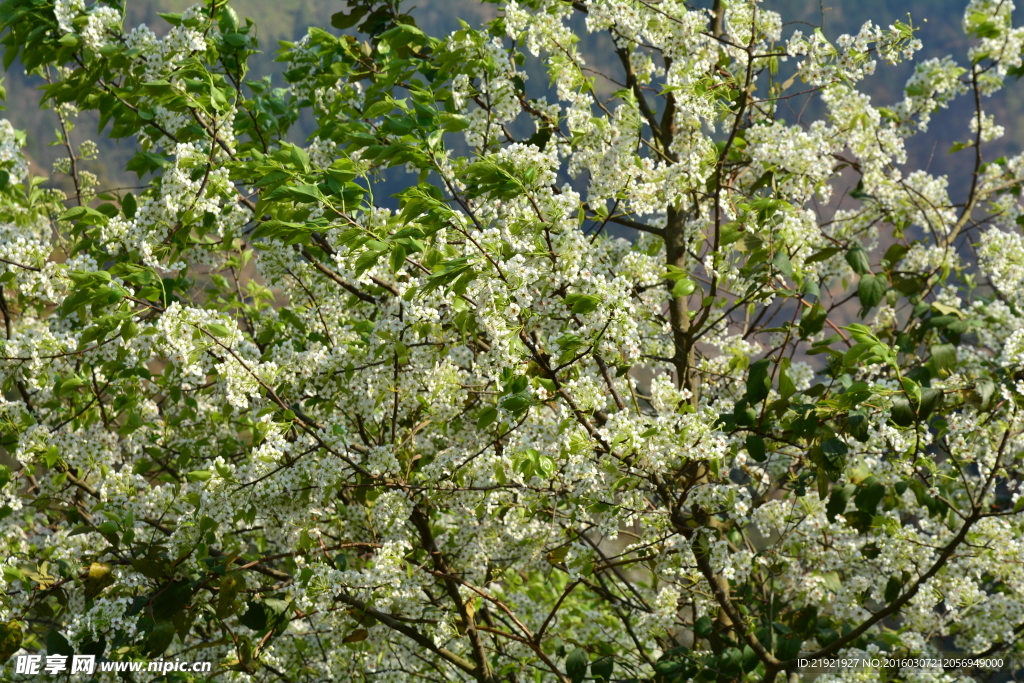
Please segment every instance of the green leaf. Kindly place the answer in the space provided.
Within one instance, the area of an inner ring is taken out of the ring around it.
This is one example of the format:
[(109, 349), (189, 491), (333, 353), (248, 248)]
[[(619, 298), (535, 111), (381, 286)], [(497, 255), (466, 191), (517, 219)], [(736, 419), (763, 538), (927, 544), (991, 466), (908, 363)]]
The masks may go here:
[(875, 345), (869, 342), (861, 342), (849, 348), (842, 356), (842, 363), (844, 368), (855, 368), (862, 357), (869, 354)]
[(12, 620), (0, 625), (0, 664), (4, 664), (21, 648), (24, 636), (22, 624), (17, 621)]
[(845, 464), (845, 459), (849, 451), (848, 447), (842, 439), (835, 437), (822, 441), (821, 448), (822, 453), (827, 460), (829, 465), (836, 471), (841, 471)]
[(155, 658), (160, 656), (168, 649), (173, 641), (176, 630), (173, 622), (169, 620), (159, 620), (154, 626), (146, 638), (143, 648), (146, 655), (151, 658)]
[(729, 222), (721, 227), (719, 243), (722, 248), (739, 241), (745, 234), (738, 222)]
[(581, 683), (586, 676), (589, 665), (589, 657), (586, 651), (581, 648), (575, 648), (568, 656), (565, 663), (566, 673), (574, 683)]
[(955, 316), (947, 316), (933, 316), (928, 320), (928, 324), (933, 327), (944, 328), (951, 333), (958, 334), (966, 331), (966, 327), (960, 328), (964, 323)]
[(163, 580), (168, 575), (168, 566), (166, 561), (150, 557), (145, 558), (137, 558), (132, 560), (131, 564), (133, 568), (144, 576), (155, 581)]
[(127, 342), (138, 335), (138, 326), (130, 318), (122, 324), (120, 331), (121, 339)]
[(357, 258), (354, 264), (354, 269), (357, 275), (361, 275), (366, 271), (375, 266), (384, 252), (372, 250), (366, 250)]
[(828, 590), (832, 592), (837, 592), (841, 590), (842, 586), (841, 580), (838, 572), (826, 572), (819, 575), (819, 578), (822, 579), (822, 585)]
[(373, 119), (384, 115), (394, 110), (396, 106), (394, 99), (387, 98), (386, 99), (375, 102), (366, 107), (361, 116), (365, 119)]
[(335, 28), (343, 30), (355, 26), (365, 15), (367, 10), (363, 8), (354, 8), (350, 14), (339, 12), (331, 15), (331, 26)]
[(870, 269), (870, 260), (868, 254), (860, 244), (856, 244), (846, 253), (846, 260), (851, 267), (857, 274), (862, 275), (869, 273)]
[(69, 209), (62, 213), (57, 219), (61, 221), (70, 221), (75, 220), (83, 216), (87, 213), (87, 207), (77, 206)]
[(161, 79), (147, 82), (142, 85), (149, 95), (158, 96), (165, 95), (173, 92), (174, 87), (169, 81)]
[(755, 404), (760, 402), (768, 397), (771, 381), (769, 373), (770, 367), (770, 359), (763, 359), (753, 363), (750, 367), (747, 382), (746, 396), (749, 404)]
[(858, 287), (858, 296), (865, 311), (869, 310), (875, 306), (883, 299), (888, 288), (887, 280), (884, 277), (867, 274), (861, 277)]
[(763, 462), (767, 459), (765, 440), (759, 436), (751, 434), (746, 437), (746, 448), (751, 457), (757, 462)]
[(233, 47), (243, 47), (247, 41), (247, 37), (242, 34), (234, 32), (231, 32), (222, 34), (225, 42)]
[(805, 309), (800, 324), (801, 333), (804, 338), (812, 336), (820, 332), (824, 326), (827, 316), (827, 312), (820, 304), (816, 303), (810, 309)]
[(788, 399), (796, 393), (796, 389), (795, 384), (789, 374), (789, 359), (787, 358), (781, 363), (779, 376), (778, 387), (780, 396), (784, 399)]
[[(546, 126), (538, 130), (525, 141), (526, 144), (538, 147), (543, 151), (553, 135), (553, 128)], [(463, 129), (468, 126), (462, 124), (467, 123), (464, 120), (452, 123), (445, 122), (445, 130), (452, 132)]]
[(520, 412), (528, 407), (532, 404), (532, 400), (529, 395), (525, 394), (517, 393), (506, 397), (501, 402), (501, 407), (511, 412), (516, 413)]
[(176, 581), (160, 589), (153, 599), (151, 605), (153, 618), (159, 621), (169, 619), (175, 614), (186, 607), (193, 593), (192, 585), (186, 581)]
[(851, 412), (848, 418), (848, 433), (858, 441), (864, 443), (868, 441), (870, 437), (869, 430), (869, 421), (867, 415), (859, 412)]
[(724, 649), (719, 656), (718, 669), (730, 680), (738, 680), (743, 668), (743, 655), (742, 651), (734, 647)]
[(347, 643), (355, 643), (365, 641), (369, 636), (369, 632), (367, 629), (359, 628), (353, 630), (342, 639), (342, 642)]
[(607, 683), (611, 680), (614, 666), (614, 659), (610, 656), (604, 656), (590, 664), (590, 670), (591, 674), (598, 682)]
[(850, 197), (854, 199), (864, 200), (865, 199), (873, 199), (873, 195), (872, 195), (864, 191), (863, 179), (858, 182), (856, 187), (850, 193)]
[(820, 288), (816, 280), (808, 276), (804, 281), (799, 291), (806, 296), (812, 297), (816, 300), (820, 300)]
[(220, 11), (218, 15), (218, 24), (223, 32), (235, 31), (238, 27), (238, 16), (233, 8), (217, 4), (220, 6)]
[(169, 23), (175, 26), (179, 26), (181, 23), (183, 17), (182, 13), (158, 13), (158, 17), (159, 16)]
[(62, 655), (67, 657), (74, 654), (74, 650), (65, 636), (57, 630), (50, 630), (45, 639), (47, 654), (54, 655)]
[(928, 364), (929, 369), (934, 377), (939, 378), (946, 378), (952, 373), (956, 366), (957, 362), (957, 355), (955, 346), (951, 344), (936, 344), (931, 347), (931, 358)]
[(883, 260), (888, 261), (891, 267), (896, 265), (905, 255), (909, 250), (909, 248), (899, 243), (895, 243), (888, 248), (883, 256)]
[(828, 247), (813, 254), (805, 260), (805, 265), (827, 260), (841, 251), (841, 248), (837, 247)]
[(110, 521), (106, 521), (101, 523), (96, 526), (97, 531), (103, 534), (116, 534), (120, 529), (116, 522)]
[(751, 193), (759, 189), (772, 186), (774, 181), (774, 173), (771, 171), (765, 171), (750, 188)]
[(239, 622), (243, 625), (255, 631), (261, 631), (265, 629), (267, 624), (267, 611), (261, 603), (253, 602), (249, 602), (248, 607), (246, 612), (238, 617)]
[(980, 402), (980, 407), (983, 411), (989, 408), (995, 393), (996, 388), (995, 383), (988, 379), (981, 379), (975, 386), (974, 391)]
[(921, 420), (927, 420), (934, 410), (941, 402), (943, 394), (940, 390), (928, 387), (921, 389), (921, 394), (918, 400), (918, 415)]
[(406, 255), (406, 251), (404, 247), (400, 245), (395, 245), (392, 250), (389, 264), (392, 272), (397, 273), (405, 263)]
[(482, 430), (494, 423), (498, 417), (498, 412), (496, 408), (492, 406), (489, 406), (482, 409), (479, 413), (477, 419), (477, 428)]
[(536, 464), (538, 472), (543, 478), (550, 478), (556, 469), (556, 465), (553, 459), (548, 456), (541, 455), (536, 458)]
[(124, 436), (130, 434), (143, 426), (144, 423), (141, 415), (137, 411), (131, 410), (123, 426), (118, 430), (118, 434)]
[(773, 263), (779, 272), (789, 278), (792, 278), (793, 273), (791, 261), (785, 251), (779, 250), (773, 259)]
[(901, 427), (908, 427), (914, 424), (916, 420), (916, 414), (909, 400), (901, 395), (892, 399), (891, 418), (894, 423)]
[(571, 311), (575, 314), (584, 314), (592, 312), (597, 309), (602, 300), (599, 297), (574, 293), (566, 295), (565, 300), (566, 305), (570, 307)]
[(224, 324), (216, 323), (211, 323), (206, 326), (207, 331), (214, 336), (223, 338), (231, 336), (232, 333), (230, 328)]
[[(289, 154), (291, 161), (298, 167), (304, 171), (309, 171), (310, 165), (310, 160), (307, 152), (302, 148), (296, 145), (290, 146)], [(318, 197), (319, 193), (316, 189), (308, 185), (299, 185), (295, 189), (303, 188), (303, 191), (308, 191), (313, 195)]]
[(854, 493), (857, 487), (853, 484), (848, 484), (833, 488), (826, 507), (826, 514), (827, 518), (830, 522), (834, 522), (837, 515), (844, 514), (846, 510), (848, 502)]
[(432, 275), (428, 277), (427, 284), (423, 286), (422, 291), (428, 292), (451, 283), (460, 278), (463, 274), (472, 269), (472, 265), (470, 257), (464, 256), (440, 264), (435, 267)]
[(695, 635), (699, 638), (707, 638), (713, 634), (713, 622), (709, 615), (704, 615), (696, 620), (693, 627)]
[(884, 597), (886, 601), (890, 603), (898, 599), (902, 591), (902, 582), (900, 576), (895, 574), (890, 577), (886, 585)]
[(676, 281), (672, 289), (672, 295), (675, 297), (681, 297), (688, 296), (694, 292), (696, 288), (696, 283), (692, 280), (686, 277), (682, 277)]
[(135, 219), (137, 209), (137, 202), (135, 196), (131, 193), (127, 193), (121, 202), (122, 210), (127, 219)]
[[(269, 199), (283, 198), (288, 199), (298, 203), (316, 203), (325, 199), (317, 187), (309, 184), (301, 184), (294, 186), (283, 186), (278, 188), (271, 193)], [(296, 147), (293, 151), (299, 152), (305, 156), (305, 151)]]
[(77, 220), (79, 227), (94, 225), (98, 225), (102, 226), (108, 223), (109, 217), (100, 211), (92, 208), (79, 206), (71, 208), (63, 213), (58, 220), (65, 221)]
[(220, 580), (218, 599), (216, 610), (216, 616), (220, 619), (225, 619), (232, 614), (232, 607), (235, 600), (244, 586), (244, 582), (240, 579), (236, 573), (229, 573)]
[(900, 380), (903, 388), (910, 400), (916, 405), (920, 404), (922, 396), (922, 389), (919, 384), (909, 377), (902, 377)]
[(879, 503), (885, 495), (885, 486), (874, 481), (874, 478), (869, 478), (861, 487), (854, 499), (855, 504), (858, 510), (873, 515)]

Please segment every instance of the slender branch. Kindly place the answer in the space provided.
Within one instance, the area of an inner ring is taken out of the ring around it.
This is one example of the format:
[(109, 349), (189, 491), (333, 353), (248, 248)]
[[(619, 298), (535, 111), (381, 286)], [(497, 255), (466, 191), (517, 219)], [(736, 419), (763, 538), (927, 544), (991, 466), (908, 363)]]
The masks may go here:
[[(928, 570), (918, 578), (910, 589), (866, 620), (862, 624), (841, 636), (829, 644), (810, 654), (805, 656), (809, 659), (827, 657), (845, 647), (873, 626), (899, 610), (917, 595), (923, 585), (940, 571), (946, 564), (966, 538), (973, 525), (983, 517), (983, 508), (980, 503), (985, 493), (991, 486), (1000, 467), (1000, 461), (1009, 441), (1010, 431), (1009, 426), (1004, 433), (995, 462), (977, 499), (979, 503), (974, 506), (971, 515), (965, 520), (956, 536), (946, 546)], [(783, 662), (784, 667), (794, 664), (796, 659)]]
[(391, 615), (376, 609), (364, 602), (354, 597), (341, 592), (335, 599), (368, 614), (393, 630), (409, 638), (422, 647), (436, 654), (443, 659), (463, 671), (479, 679), (479, 669), (471, 662), (445, 648), (437, 646), (433, 640), (412, 627), (403, 623)]

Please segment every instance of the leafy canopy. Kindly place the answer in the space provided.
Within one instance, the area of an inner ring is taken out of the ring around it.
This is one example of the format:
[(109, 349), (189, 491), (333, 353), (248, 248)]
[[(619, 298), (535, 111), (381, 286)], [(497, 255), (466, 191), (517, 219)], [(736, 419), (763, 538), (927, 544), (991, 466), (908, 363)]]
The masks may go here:
[[(827, 40), (822, 32), (796, 32), (753, 0), (717, 1), (710, 12), (677, 0), (508, 0), (489, 25), (428, 37), (393, 0), (360, 0), (279, 52), (285, 84), (249, 74), (246, 63), (259, 49), (255, 25), (218, 0), (163, 16), (160, 30), (122, 27), (123, 5), (72, 0), (4, 0), (0, 13), (6, 67), (17, 61), (46, 80), (40, 101), (59, 115), (65, 157), (53, 169), (75, 189), (69, 196), (28, 171), (19, 133), (0, 122), (0, 420), (0, 518), (4, 588), (0, 602), (0, 660), (20, 652), (91, 653), (110, 660), (174, 657), (215, 662), (212, 674), (173, 673), (174, 680), (397, 681), (770, 681), (798, 673), (799, 657), (930, 654), (949, 647), (980, 656), (1019, 650), (1024, 600), (1020, 485), (1024, 354), (1024, 242), (1019, 225), (1024, 156), (992, 159), (987, 150), (1004, 132), (982, 105), (1020, 69), (1024, 30), (1013, 27), (1010, 2), (971, 0), (962, 24), (974, 43), (962, 66), (951, 58), (916, 62), (902, 101), (879, 107), (857, 89), (879, 66), (911, 58), (920, 45), (908, 23)], [(953, 203), (945, 178), (908, 165), (905, 141), (960, 95), (977, 105), (955, 149), (975, 171)], [(98, 112), (100, 136), (133, 140), (138, 189), (102, 188), (87, 167), (98, 151), (73, 125), (80, 111)], [(789, 104), (810, 91), (823, 102), (821, 119), (784, 121)], [(301, 115), (316, 121), (314, 134), (301, 142), (292, 132)], [(920, 680), (893, 669), (885, 680)]]

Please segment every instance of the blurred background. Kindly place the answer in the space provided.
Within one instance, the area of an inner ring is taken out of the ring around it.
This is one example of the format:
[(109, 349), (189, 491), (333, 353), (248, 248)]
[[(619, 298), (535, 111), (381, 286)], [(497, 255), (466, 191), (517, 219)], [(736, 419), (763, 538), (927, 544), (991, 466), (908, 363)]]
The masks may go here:
[[(967, 0), (764, 0), (763, 7), (782, 13), (785, 39), (796, 29), (808, 33), (821, 25), (830, 41), (845, 33), (856, 33), (869, 18), (884, 27), (899, 19), (919, 27), (925, 49), (917, 55), (921, 59), (950, 55), (963, 65), (970, 42), (962, 33), (961, 22)], [(279, 76), (284, 66), (273, 61), (280, 40), (298, 40), (312, 24), (330, 30), (330, 16), (346, 8), (340, 0), (233, 0), (232, 5), (241, 17), (254, 18), (263, 52), (252, 59), (249, 79), (272, 75), (276, 85), (285, 85)], [(929, 133), (910, 139), (908, 166), (950, 176), (951, 199), (960, 201), (965, 193), (973, 162), (973, 152), (947, 153), (952, 143), (968, 138), (968, 123), (972, 115), (971, 97), (964, 97), (933, 117)], [(6, 72), (7, 108), (0, 116), (9, 118), (15, 128), (27, 131), (27, 152), (35, 172), (50, 176), (53, 161), (64, 154), (62, 147), (53, 147), (57, 118), (50, 112), (38, 109), (40, 79), (28, 77), (17, 62)], [(409, 8), (420, 26), (430, 35), (443, 36), (459, 28), (458, 19), (477, 27), (497, 15), (497, 5), (473, 0), (406, 0), (402, 7)], [(100, 177), (100, 190), (138, 185), (138, 178), (122, 169), (135, 148), (131, 140), (115, 142), (96, 134), (96, 117), (80, 114), (72, 137), (77, 144), (89, 137), (101, 145), (99, 159), (83, 165)], [(1004, 138), (989, 145), (985, 158), (1018, 154), (1024, 147), (1024, 84), (1010, 77), (1006, 89), (983, 105), (1007, 131)], [(871, 95), (875, 107), (902, 100), (902, 88), (913, 68), (909, 63), (893, 67), (880, 64), (876, 74), (860, 87)], [(183, 11), (194, 0), (128, 0), (127, 30), (144, 22), (160, 35), (168, 28), (157, 12)], [(618, 76), (617, 61), (597, 38), (584, 39), (580, 46), (591, 67)], [(796, 99), (781, 106), (779, 115), (789, 121), (812, 120), (820, 109), (814, 100)], [(293, 130), (292, 140), (300, 142), (313, 131), (314, 123), (305, 116)], [(532, 84), (547, 83), (538, 60), (529, 60), (526, 68), (533, 74)], [(61, 187), (67, 179), (54, 177), (53, 184)], [(699, 0), (693, 6), (709, 6), (712, 0)]]

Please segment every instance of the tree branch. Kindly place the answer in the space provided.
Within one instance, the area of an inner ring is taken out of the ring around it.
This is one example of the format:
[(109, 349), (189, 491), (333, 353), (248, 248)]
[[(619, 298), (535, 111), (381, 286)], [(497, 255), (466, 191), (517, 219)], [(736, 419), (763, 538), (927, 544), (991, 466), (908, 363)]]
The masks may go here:
[(336, 596), (336, 600), (355, 608), (371, 616), (395, 631), (409, 638), (422, 647), (433, 652), (446, 661), (467, 673), (479, 679), (478, 668), (469, 661), (445, 648), (437, 646), (432, 639), (424, 635), (414, 628), (402, 623), (391, 615), (380, 611), (368, 605), (357, 598), (342, 593)]

